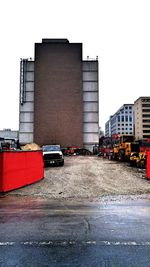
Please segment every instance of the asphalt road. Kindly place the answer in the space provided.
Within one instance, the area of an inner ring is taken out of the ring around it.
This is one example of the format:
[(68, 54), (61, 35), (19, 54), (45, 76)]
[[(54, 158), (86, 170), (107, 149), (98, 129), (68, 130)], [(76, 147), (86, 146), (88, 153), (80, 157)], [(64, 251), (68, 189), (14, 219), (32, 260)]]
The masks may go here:
[(30, 266), (49, 266), (68, 267), (84, 266), (95, 267), (99, 266), (106, 267), (134, 266), (145, 267), (150, 266), (150, 199), (144, 199), (112, 201), (94, 203), (78, 202), (58, 200), (49, 200), (44, 198), (8, 196), (0, 198), (0, 266)]

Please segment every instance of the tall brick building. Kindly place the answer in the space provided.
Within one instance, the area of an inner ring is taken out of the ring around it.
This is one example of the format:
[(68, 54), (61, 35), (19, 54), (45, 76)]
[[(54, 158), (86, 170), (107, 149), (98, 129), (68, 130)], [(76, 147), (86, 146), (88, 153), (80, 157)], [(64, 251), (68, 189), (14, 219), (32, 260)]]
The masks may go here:
[(21, 143), (35, 142), (41, 145), (46, 144), (59, 144), (64, 147), (74, 145), (91, 149), (94, 143), (98, 143), (98, 59), (82, 61), (82, 43), (71, 43), (66, 39), (43, 39), (41, 43), (35, 43), (35, 60), (22, 59), (20, 64), (20, 108), (19, 131), (19, 138)]

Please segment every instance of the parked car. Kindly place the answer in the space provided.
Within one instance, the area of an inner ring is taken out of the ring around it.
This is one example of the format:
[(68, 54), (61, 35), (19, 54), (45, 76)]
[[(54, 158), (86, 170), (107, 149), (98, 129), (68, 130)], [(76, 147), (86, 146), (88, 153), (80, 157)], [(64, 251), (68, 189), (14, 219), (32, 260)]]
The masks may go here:
[(56, 165), (63, 166), (64, 164), (64, 159), (63, 154), (61, 150), (60, 145), (43, 145), (42, 147), (43, 153), (43, 157), (45, 166), (50, 165)]
[(78, 149), (74, 149), (74, 153), (77, 155), (80, 155), (87, 156), (85, 155), (89, 156), (93, 155), (92, 152), (87, 149), (83, 148), (76, 148)]

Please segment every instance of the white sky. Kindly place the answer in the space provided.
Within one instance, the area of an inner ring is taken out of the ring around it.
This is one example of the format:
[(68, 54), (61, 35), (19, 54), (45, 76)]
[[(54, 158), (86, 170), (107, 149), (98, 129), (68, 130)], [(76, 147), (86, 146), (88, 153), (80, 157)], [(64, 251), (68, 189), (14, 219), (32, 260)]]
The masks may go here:
[(109, 119), (109, 116), (116, 112), (124, 103), (133, 103), (139, 96), (150, 96), (150, 0), (45, 0), (6, 0), (0, 2), (0, 74), (0, 129), (7, 128), (18, 129), (19, 119), (19, 74), (20, 58), (25, 58), (34, 57), (34, 42), (41, 42), (42, 38), (67, 38), (71, 42), (83, 42), (83, 55), (85, 59), (88, 56), (94, 58), (98, 56), (99, 62), (100, 125), (104, 131), (105, 122)]

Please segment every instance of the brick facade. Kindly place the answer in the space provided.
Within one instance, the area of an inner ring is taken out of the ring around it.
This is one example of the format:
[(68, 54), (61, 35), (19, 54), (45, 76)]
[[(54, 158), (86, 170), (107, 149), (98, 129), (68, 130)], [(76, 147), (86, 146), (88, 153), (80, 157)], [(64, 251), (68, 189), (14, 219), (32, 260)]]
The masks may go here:
[(44, 42), (35, 44), (35, 76), (34, 99), (34, 141), (39, 144), (59, 144), (64, 147), (74, 145), (83, 146), (83, 114), (82, 79), (82, 44), (80, 43), (76, 44), (67, 42), (46, 42), (46, 39)]

